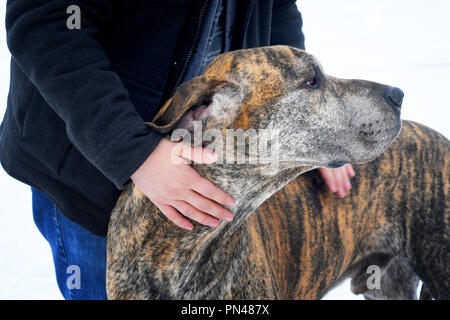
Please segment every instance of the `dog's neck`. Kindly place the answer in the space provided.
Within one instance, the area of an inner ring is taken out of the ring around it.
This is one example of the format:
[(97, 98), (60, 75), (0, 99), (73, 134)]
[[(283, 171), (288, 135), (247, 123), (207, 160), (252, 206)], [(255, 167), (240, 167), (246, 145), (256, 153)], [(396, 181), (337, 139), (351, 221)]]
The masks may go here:
[[(225, 230), (228, 235), (232, 234), (262, 203), (287, 184), (301, 174), (312, 169), (312, 167), (295, 167), (286, 165), (285, 168), (279, 168), (279, 171), (274, 172), (270, 165), (264, 166), (234, 165), (213, 165), (205, 166), (203, 165), (193, 166), (201, 175), (209, 180), (222, 190), (233, 197), (236, 203), (234, 207), (226, 207), (235, 214), (235, 218), (230, 222), (222, 222), (218, 228)], [(201, 234), (206, 231), (214, 232), (213, 228), (205, 227), (197, 228)], [(226, 235), (221, 231), (222, 236)]]
[[(212, 227), (204, 226), (194, 222), (195, 228), (191, 231), (187, 231), (176, 226), (171, 222), (152, 204), (147, 199), (147, 203), (151, 206), (151, 223), (146, 226), (153, 230), (147, 230), (148, 235), (155, 235), (154, 239), (146, 237), (146, 241), (159, 241), (156, 230), (167, 233), (171, 239), (176, 240), (186, 250), (192, 249), (196, 251), (201, 249), (198, 245), (205, 246), (218, 239), (223, 242), (246, 221), (251, 214), (266, 200), (288, 183), (303, 173), (314, 168), (310, 166), (304, 166), (298, 167), (290, 165), (280, 165), (277, 172), (273, 172), (270, 165), (265, 166), (237, 165), (221, 165), (213, 164), (211, 165), (193, 165), (199, 174), (209, 180), (226, 193), (233, 197), (235, 203), (235, 207), (226, 207), (234, 214), (234, 218), (231, 222), (221, 221), (217, 227)], [(207, 237), (208, 241), (204, 241)]]

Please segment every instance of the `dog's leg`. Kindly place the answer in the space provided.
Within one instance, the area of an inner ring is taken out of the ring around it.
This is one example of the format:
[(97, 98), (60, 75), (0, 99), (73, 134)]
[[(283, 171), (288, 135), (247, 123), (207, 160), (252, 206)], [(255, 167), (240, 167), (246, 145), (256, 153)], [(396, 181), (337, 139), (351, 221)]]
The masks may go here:
[(403, 186), (404, 190), (399, 197), (406, 213), (404, 221), (404, 232), (406, 241), (405, 252), (408, 257), (413, 271), (418, 275), (435, 299), (450, 299), (450, 212), (449, 208), (450, 162), (450, 147), (447, 139), (441, 135), (423, 126), (411, 123), (415, 133), (414, 142), (409, 144), (410, 150), (414, 150), (414, 158), (404, 163), (404, 169), (411, 178), (400, 181)]
[(415, 235), (413, 242), (413, 255), (416, 259), (413, 263), (413, 269), (419, 276), (423, 282), (425, 287), (429, 292), (428, 297), (431, 293), (431, 297), (438, 299), (450, 299), (450, 271), (448, 265), (449, 261), (449, 247), (448, 242), (442, 241), (433, 241), (436, 240), (444, 240), (445, 236), (439, 235), (438, 231), (435, 236), (427, 232), (421, 235)]
[(417, 291), (419, 283), (419, 278), (411, 269), (407, 262), (403, 259), (399, 257), (394, 257), (386, 268), (381, 277), (381, 285), (379, 289), (369, 289), (364, 295), (365, 299), (370, 300), (417, 300)]

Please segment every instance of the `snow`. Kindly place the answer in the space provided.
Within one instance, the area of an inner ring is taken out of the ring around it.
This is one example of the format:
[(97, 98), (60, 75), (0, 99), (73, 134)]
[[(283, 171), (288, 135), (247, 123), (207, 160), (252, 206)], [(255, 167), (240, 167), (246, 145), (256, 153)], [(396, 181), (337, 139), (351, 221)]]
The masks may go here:
[[(400, 87), (405, 93), (402, 118), (423, 123), (437, 130), (446, 136), (450, 136), (448, 98), (448, 89), (450, 73), (450, 23), (447, 16), (450, 11), (450, 3), (446, 0), (362, 0), (348, 0), (344, 1), (326, 0), (302, 0), (297, 3), (303, 15), (307, 49), (321, 61), (327, 73), (342, 78), (361, 78), (380, 82)], [(49, 246), (34, 225), (31, 212), (31, 195), (29, 187), (9, 177), (4, 171), (0, 169), (0, 270), (0, 299), (62, 299), (57, 286)], [(0, 115), (4, 113), (9, 83), (9, 54), (6, 46), (4, 27), (0, 31)], [(362, 299), (350, 292), (348, 280), (327, 294), (326, 299)], [(4, 21), (5, 1), (0, 8), (0, 19)]]

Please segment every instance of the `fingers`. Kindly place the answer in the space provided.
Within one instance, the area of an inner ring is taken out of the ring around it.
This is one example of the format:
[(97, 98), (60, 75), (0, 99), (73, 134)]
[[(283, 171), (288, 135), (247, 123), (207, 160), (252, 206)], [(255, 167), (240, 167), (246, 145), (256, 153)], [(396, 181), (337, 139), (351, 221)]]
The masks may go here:
[(335, 169), (320, 168), (319, 170), (330, 192), (336, 193), (339, 198), (344, 198), (346, 195), (346, 191), (350, 190), (351, 188), (350, 178), (354, 176), (355, 173), (351, 165), (345, 165), (345, 166)]
[[(230, 221), (234, 218), (231, 212), (219, 205), (221, 204), (234, 205), (233, 199), (210, 182), (199, 175), (189, 164), (190, 160), (202, 163), (208, 163), (215, 162), (219, 156), (214, 152), (200, 147), (193, 147), (189, 144), (173, 142), (166, 139), (162, 139), (155, 150), (132, 176), (133, 182), (159, 209), (166, 217), (179, 227), (190, 230), (194, 229), (193, 220), (205, 225), (214, 227), (218, 225), (220, 219)], [(195, 185), (196, 191), (192, 186)]]
[(170, 202), (170, 205), (166, 204), (167, 199), (161, 199), (156, 202), (154, 198), (152, 201), (161, 211), (165, 216), (175, 224), (180, 227), (191, 231), (194, 227), (190, 220), (194, 220), (201, 224), (212, 227), (216, 227), (219, 223), (218, 219), (229, 221), (233, 220), (233, 214), (216, 203), (192, 191), (188, 197), (183, 197), (189, 200), (189, 202), (184, 200), (174, 200)]
[(236, 205), (234, 199), (226, 193), (224, 192), (209, 181), (199, 176), (197, 180), (191, 187), (192, 189), (205, 197), (215, 201), (216, 202), (225, 205), (232, 206)]
[(224, 208), (215, 202), (210, 200), (199, 194), (194, 191), (191, 191), (187, 199), (187, 201), (195, 207), (203, 212), (222, 220), (231, 221), (233, 220), (233, 214), (228, 210)]
[(348, 164), (344, 167), (346, 167), (348, 175), (350, 176), (348, 177), (354, 177), (356, 173), (355, 172), (351, 164)]
[[(214, 152), (205, 148), (192, 146), (183, 142), (178, 142), (174, 147), (172, 154), (176, 156), (184, 159), (189, 161), (193, 161), (196, 163), (202, 163), (204, 164), (213, 163), (218, 160), (218, 155)], [(176, 162), (176, 157), (175, 160)]]
[(327, 187), (331, 193), (335, 193), (337, 190), (337, 188), (334, 176), (333, 170), (325, 168), (319, 168), (319, 170), (326, 183)]
[(161, 211), (165, 216), (175, 224), (180, 227), (188, 230), (192, 230), (193, 228), (193, 224), (176, 210), (172, 207), (168, 205), (159, 205), (155, 203), (155, 204)]
[(200, 211), (196, 208), (192, 206), (188, 203), (184, 201), (176, 201), (172, 204), (176, 209), (186, 217), (187, 217), (201, 224), (212, 227), (216, 227), (219, 223), (219, 221), (215, 218), (205, 213)]
[(339, 168), (333, 171), (337, 187), (337, 196), (340, 198), (344, 198), (346, 195), (346, 190), (350, 190), (351, 186), (350, 187), (350, 182), (347, 175), (346, 170), (348, 169), (344, 168)]

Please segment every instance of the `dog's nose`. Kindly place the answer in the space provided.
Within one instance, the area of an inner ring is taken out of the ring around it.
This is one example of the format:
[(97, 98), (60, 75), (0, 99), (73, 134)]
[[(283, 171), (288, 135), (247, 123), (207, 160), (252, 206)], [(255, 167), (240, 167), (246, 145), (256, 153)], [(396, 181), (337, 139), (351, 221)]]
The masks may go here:
[(400, 112), (401, 107), (404, 95), (403, 91), (401, 89), (394, 87), (388, 87), (386, 91), (386, 96), (385, 94), (386, 99), (393, 108), (398, 112)]

